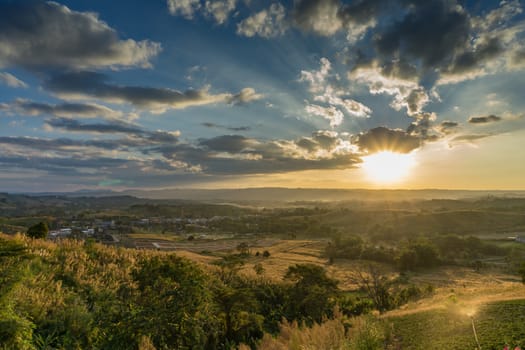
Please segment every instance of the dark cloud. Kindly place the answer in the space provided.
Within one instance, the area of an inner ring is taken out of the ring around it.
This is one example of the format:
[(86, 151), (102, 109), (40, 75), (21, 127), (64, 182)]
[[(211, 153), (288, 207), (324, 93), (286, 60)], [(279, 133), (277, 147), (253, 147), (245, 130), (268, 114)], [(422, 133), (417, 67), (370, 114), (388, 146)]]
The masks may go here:
[(350, 36), (361, 36), (367, 29), (375, 24), (374, 21), (378, 14), (386, 9), (389, 1), (387, 0), (368, 0), (354, 1), (349, 4), (345, 4), (339, 0), (295, 0), (292, 12), (292, 18), (295, 25), (305, 31), (327, 36), (332, 35), (339, 31), (344, 29), (348, 30)]
[(313, 132), (311, 137), (302, 137), (294, 143), (299, 147), (303, 148), (309, 152), (313, 152), (321, 149), (330, 151), (334, 149), (338, 144), (341, 140), (339, 136), (336, 132), (324, 130), (320, 130)]
[(54, 172), (63, 173), (65, 168), (69, 168), (77, 173), (76, 169), (81, 168), (92, 168), (96, 169), (111, 168), (121, 166), (129, 162), (128, 160), (115, 158), (101, 157), (55, 157), (33, 156), (18, 157), (16, 156), (0, 156), (0, 165), (13, 165), (22, 168), (29, 168)]
[(242, 131), (249, 131), (252, 129), (248, 126), (231, 127), (222, 125), (209, 122), (203, 122), (205, 123), (201, 123), (201, 125), (210, 128), (223, 129), (237, 132)]
[(69, 139), (65, 138), (53, 139), (46, 139), (30, 137), (20, 137), (10, 136), (8, 137), (0, 137), (0, 144), (7, 144), (28, 147), (40, 150), (55, 150), (64, 147), (78, 146), (83, 145), (83, 142)]
[(415, 59), (420, 60), (422, 65), (427, 69), (445, 65), (453, 59), (457, 51), (463, 49), (469, 40), (470, 24), (468, 14), (450, 1), (429, 0), (424, 2), (418, 1), (411, 2), (408, 13), (401, 21), (397, 22), (375, 37), (375, 43), (378, 53), (389, 59), (395, 57)]
[(329, 131), (324, 130), (320, 130), (318, 131), (317, 131), (312, 134), (312, 138), (321, 148), (326, 149), (333, 149), (334, 147), (337, 143), (339, 139), (337, 133)]
[(468, 72), (474, 68), (479, 67), (481, 63), (486, 61), (499, 55), (504, 51), (504, 49), (499, 39), (495, 37), (486, 40), (477, 45), (474, 51), (467, 51), (460, 54), (451, 62), (450, 66), (446, 69), (446, 73), (455, 74)]
[(253, 89), (249, 88), (242, 89), (240, 93), (233, 95), (228, 93), (213, 95), (209, 93), (207, 89), (199, 90), (189, 90), (182, 92), (167, 88), (161, 88), (134, 86), (122, 86), (109, 83), (106, 75), (100, 73), (83, 71), (85, 72), (71, 72), (53, 76), (44, 83), (44, 88), (60, 96), (75, 98), (87, 98), (94, 97), (111, 102), (126, 102), (142, 108), (148, 108), (161, 113), (170, 108), (177, 109), (220, 102), (224, 103), (235, 104), (245, 103), (261, 97)]
[[(428, 89), (438, 82), (442, 84), (452, 83), (489, 73), (493, 70), (487, 68), (498, 58), (503, 57), (515, 48), (519, 40), (517, 34), (523, 29), (513, 28), (511, 18), (522, 11), (518, 1), (501, 2), (500, 7), (486, 13), (481, 18), (470, 14), (467, 7), (454, 0), (400, 1), (402, 17), (388, 26), (380, 28), (374, 36), (375, 50), (380, 62), (379, 67), (391, 66), (388, 70), (382, 72), (385, 77), (394, 70), (395, 76), (417, 81)], [(361, 66), (365, 61), (362, 57), (356, 66)], [(405, 70), (407, 62), (412, 67), (411, 71)]]
[(20, 99), (19, 99), (10, 105), (16, 112), (20, 114), (33, 116), (40, 115), (48, 115), (60, 117), (92, 117), (115, 118), (121, 117), (124, 113), (113, 110), (105, 106), (91, 103), (81, 104), (83, 103), (70, 103), (54, 104), (42, 103)]
[(439, 125), (438, 130), (441, 132), (445, 134), (450, 134), (455, 132), (459, 126), (459, 123), (452, 121), (444, 121)]
[(177, 131), (152, 131), (146, 130), (135, 124), (128, 123), (123, 121), (117, 121), (102, 123), (83, 123), (77, 120), (66, 118), (54, 118), (46, 120), (46, 124), (53, 128), (60, 129), (72, 132), (108, 134), (124, 134), (143, 139), (142, 142), (136, 140), (132, 142), (126, 142), (127, 145), (132, 146), (146, 146), (150, 144), (167, 143), (175, 143), (179, 141), (178, 137), (181, 133)]
[(494, 115), (487, 115), (489, 116), (475, 117), (470, 117), (468, 120), (469, 123), (474, 124), (484, 124), (496, 122), (500, 121), (503, 119), (501, 117)]
[(391, 129), (384, 127), (379, 127), (368, 130), (367, 132), (359, 134), (356, 139), (355, 144), (358, 145), (361, 150), (373, 153), (384, 151), (391, 151), (403, 153), (408, 153), (420, 147), (421, 143), (420, 138), (409, 134), (406, 131), (398, 129)]
[(173, 145), (162, 145), (148, 149), (146, 153), (150, 155), (157, 153), (162, 154), (164, 158), (196, 166), (206, 174), (233, 174), (278, 173), (292, 171), (319, 169), (338, 169), (351, 168), (361, 161), (354, 148), (349, 147), (349, 142), (342, 139), (333, 131), (317, 131), (310, 137), (304, 137), (294, 141), (286, 140), (277, 140), (263, 141), (249, 138), (239, 135), (225, 135), (213, 138), (200, 140), (198, 144), (181, 143)]
[(308, 152), (312, 152), (318, 149), (319, 147), (319, 143), (310, 138), (302, 137), (304, 138), (300, 138), (296, 143), (298, 146), (308, 151)]
[(321, 35), (332, 35), (341, 29), (343, 24), (339, 14), (341, 4), (339, 0), (295, 0), (292, 14), (294, 24), (303, 30), (306, 31), (314, 32)]
[(94, 123), (88, 124), (79, 122), (78, 120), (60, 117), (62, 118), (53, 118), (45, 121), (50, 127), (76, 132), (109, 134), (120, 133), (140, 135), (144, 134), (144, 130), (141, 128), (135, 125), (123, 122), (103, 123)]
[(200, 145), (204, 146), (210, 150), (215, 151), (233, 153), (238, 153), (248, 148), (254, 144), (256, 140), (246, 138), (246, 137), (239, 135), (224, 135), (213, 138), (200, 141)]
[(415, 121), (411, 123), (407, 129), (407, 133), (412, 136), (416, 136), (422, 141), (436, 141), (440, 137), (435, 133), (436, 129), (434, 123), (437, 117), (435, 113), (422, 112), (415, 116)]
[(511, 59), (511, 64), (516, 67), (523, 67), (525, 64), (525, 49), (520, 49), (522, 50), (518, 50), (513, 53)]
[[(79, 132), (96, 132), (106, 136), (110, 134), (125, 134), (125, 138), (96, 140), (46, 139), (23, 137), (0, 137), (0, 143), (5, 150), (0, 165), (7, 166), (19, 161), (17, 167), (41, 170), (54, 174), (85, 173), (84, 168), (91, 168), (101, 170), (96, 172), (89, 171), (90, 174), (120, 174), (120, 178), (131, 181), (135, 178), (144, 177), (143, 172), (147, 172), (152, 179), (162, 175), (188, 172), (206, 175), (232, 175), (276, 173), (317, 169), (344, 169), (353, 167), (361, 161), (355, 147), (351, 147), (349, 141), (332, 131), (318, 131), (307, 137), (296, 140), (275, 140), (263, 141), (245, 137), (241, 135), (225, 135), (208, 139), (202, 139), (195, 143), (181, 142), (178, 138), (178, 133), (171, 133), (163, 131), (147, 131), (138, 126), (124, 123), (83, 123), (65, 118), (53, 118), (48, 124), (63, 130)], [(47, 152), (45, 157), (40, 154), (43, 149)], [(121, 171), (123, 165), (130, 173)]]
[(97, 14), (90, 12), (77, 12), (55, 2), (33, 1), (10, 1), (0, 3), (0, 61), (0, 66), (20, 66), (32, 69), (54, 67), (66, 67), (80, 69), (102, 67), (149, 66), (151, 58), (157, 55), (161, 49), (160, 44), (148, 40), (136, 41), (131, 39), (121, 40), (116, 31), (99, 19)]
[(350, 153), (343, 153), (333, 154), (328, 157), (307, 157), (298, 155), (290, 154), (286, 148), (274, 142), (271, 142), (266, 144), (262, 144), (258, 150), (244, 154), (233, 154), (230, 156), (219, 156), (207, 149), (189, 145), (182, 145), (168, 146), (157, 149), (156, 151), (161, 151), (166, 158), (181, 161), (190, 164), (197, 164), (204, 174), (215, 175), (230, 175), (282, 173), (292, 171), (297, 171), (317, 169), (346, 169), (354, 166), (361, 161), (357, 155)]

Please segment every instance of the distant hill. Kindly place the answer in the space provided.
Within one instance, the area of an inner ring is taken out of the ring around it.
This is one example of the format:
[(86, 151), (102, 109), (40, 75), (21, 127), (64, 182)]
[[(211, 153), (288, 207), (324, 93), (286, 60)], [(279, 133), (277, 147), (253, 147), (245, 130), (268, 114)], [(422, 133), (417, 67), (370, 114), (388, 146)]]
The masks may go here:
[(421, 190), (380, 190), (358, 189), (328, 189), (286, 188), (272, 187), (267, 188), (217, 189), (178, 189), (113, 191), (109, 190), (81, 190), (73, 192), (51, 192), (26, 194), (32, 197), (50, 197), (54, 196), (67, 197), (124, 197), (128, 196), (151, 199), (208, 201), (251, 202), (286, 202), (317, 201), (353, 201), (357, 200), (370, 201), (396, 201), (442, 199), (477, 199), (485, 197), (525, 198), (525, 191), (496, 191), (448, 190), (425, 189)]
[(455, 190), (378, 190), (356, 189), (315, 189), (293, 188), (246, 188), (242, 189), (171, 189), (148, 191), (130, 190), (123, 193), (141, 198), (164, 199), (180, 199), (184, 200), (245, 202), (249, 201), (276, 202), (323, 201), (385, 200), (389, 201), (431, 199), (471, 199), (490, 196), (499, 197), (514, 197), (525, 198), (525, 191), (477, 191)]

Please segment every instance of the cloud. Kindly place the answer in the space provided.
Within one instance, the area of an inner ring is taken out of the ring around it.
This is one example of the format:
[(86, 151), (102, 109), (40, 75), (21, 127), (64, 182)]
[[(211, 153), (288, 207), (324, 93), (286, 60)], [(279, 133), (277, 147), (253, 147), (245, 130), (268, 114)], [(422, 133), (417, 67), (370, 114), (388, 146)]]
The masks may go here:
[[(303, 82), (307, 82), (309, 85), (309, 91), (314, 94), (316, 94), (324, 92), (328, 83), (328, 79), (330, 79), (331, 63), (327, 58), (323, 57), (320, 60), (320, 66), (319, 70), (315, 70), (311, 71), (302, 70), (300, 74), (301, 75), (299, 81)], [(337, 77), (334, 78), (337, 79)]]
[(511, 58), (510, 63), (512, 68), (521, 68), (525, 67), (525, 48), (521, 49), (519, 49), (514, 51), (511, 55)]
[(187, 19), (193, 19), (197, 13), (201, 12), (205, 15), (214, 19), (216, 23), (220, 25), (225, 23), (228, 19), (230, 15), (236, 8), (237, 0), (207, 0), (203, 2), (200, 0), (167, 0), (168, 9), (170, 14), (175, 16), (180, 15)]
[(410, 5), (407, 13), (401, 21), (394, 23), (383, 32), (375, 36), (375, 43), (377, 52), (384, 57), (390, 58), (396, 56), (402, 59), (407, 58), (420, 60), (423, 67), (427, 69), (445, 65), (453, 59), (455, 52), (464, 48), (469, 39), (470, 23), (468, 15), (462, 7), (455, 4), (451, 1), (430, 0), (425, 2), (409, 1)]
[(121, 40), (116, 31), (98, 18), (97, 13), (87, 12), (77, 12), (55, 2), (30, 1), (28, 2), (4, 2), (0, 4), (0, 67), (17, 66), (33, 69), (53, 67), (65, 67), (77, 69), (108, 67), (116, 68), (138, 66), (147, 68), (151, 65), (150, 60), (162, 50), (160, 44), (148, 40), (138, 41), (131, 39)]
[(116, 111), (105, 106), (93, 103), (88, 103), (84, 104), (80, 103), (70, 103), (52, 104), (36, 102), (22, 99), (18, 99), (9, 105), (11, 109), (19, 114), (32, 116), (43, 115), (47, 115), (59, 117), (100, 117), (110, 119), (115, 119), (120, 118), (125, 114), (120, 111)]
[(240, 92), (232, 96), (227, 99), (228, 103), (235, 105), (239, 105), (248, 103), (263, 98), (263, 94), (259, 94), (252, 88), (243, 88)]
[(469, 123), (474, 124), (484, 124), (496, 122), (500, 121), (503, 119), (501, 117), (494, 115), (487, 115), (489, 116), (475, 117), (470, 117), (468, 120)]
[(438, 130), (442, 133), (446, 134), (450, 134), (455, 133), (459, 126), (459, 124), (458, 122), (450, 121), (443, 121), (438, 128)]
[(213, 128), (222, 129), (239, 132), (240, 131), (249, 131), (252, 129), (248, 126), (231, 127), (222, 125), (209, 122), (205, 122), (200, 124), (202, 125), (209, 128)]
[(308, 104), (305, 108), (306, 112), (309, 114), (322, 117), (330, 122), (330, 125), (332, 128), (340, 125), (344, 118), (344, 114), (340, 110), (333, 106), (325, 107), (318, 105), (312, 104)]
[(402, 153), (408, 153), (420, 147), (421, 146), (421, 142), (420, 138), (409, 134), (405, 131), (400, 129), (390, 129), (386, 127), (376, 127), (356, 136), (355, 144), (358, 145), (361, 150), (370, 153), (374, 153), (384, 151), (390, 151)]
[(265, 38), (272, 38), (283, 34), (287, 31), (288, 26), (285, 20), (286, 15), (286, 11), (283, 5), (279, 3), (274, 3), (267, 9), (265, 9), (243, 20), (237, 24), (237, 34), (248, 37), (259, 36)]
[(361, 39), (368, 30), (376, 25), (378, 15), (387, 8), (388, 1), (382, 0), (367, 0), (355, 1), (350, 4), (346, 4), (338, 0), (295, 0), (292, 12), (294, 24), (303, 31), (315, 33), (319, 35), (328, 36), (333, 35), (340, 31), (347, 30), (347, 40), (352, 44)]
[(388, 64), (382, 65), (377, 59), (369, 62), (356, 65), (348, 74), (348, 79), (360, 83), (364, 84), (368, 87), (370, 94), (385, 94), (392, 95), (394, 98), (390, 106), (396, 110), (406, 109), (408, 115), (412, 116), (422, 112), (423, 108), (430, 100), (427, 92), (418, 84), (415, 72), (409, 64), (398, 62), (394, 64)]
[(5, 137), (0, 137), (0, 144), (7, 145), (7, 144), (28, 147), (36, 149), (45, 150), (54, 150), (65, 147), (80, 146), (84, 144), (80, 141), (77, 141), (65, 138), (53, 139), (46, 139), (31, 137), (19, 137), (7, 136)]
[(180, 161), (198, 167), (203, 173), (212, 175), (229, 174), (279, 173), (290, 171), (318, 169), (338, 169), (351, 168), (361, 161), (358, 155), (357, 148), (350, 143), (349, 136), (345, 136), (333, 131), (322, 130), (313, 133), (311, 137), (303, 137), (296, 140), (259, 140), (239, 135), (224, 135), (208, 139), (201, 139), (197, 144), (183, 143), (172, 145), (163, 145), (148, 149), (147, 154), (161, 153), (167, 159)]
[(167, 0), (168, 9), (171, 15), (175, 15), (179, 14), (188, 19), (192, 19), (196, 11), (201, 7), (200, 0)]
[(135, 125), (123, 122), (103, 123), (94, 123), (90, 124), (82, 123), (74, 119), (60, 117), (62, 118), (54, 118), (46, 120), (46, 124), (52, 127), (69, 131), (88, 133), (115, 133), (138, 134), (144, 133), (143, 129)]
[(226, 22), (231, 12), (235, 10), (237, 0), (207, 0), (205, 3), (205, 11), (207, 15), (213, 17), (217, 24), (222, 24)]
[(6, 85), (10, 87), (19, 88), (27, 88), (27, 84), (14, 76), (12, 74), (5, 72), (0, 72), (0, 83)]
[(441, 135), (439, 133), (439, 127), (434, 126), (434, 123), (438, 116), (434, 113), (427, 112), (423, 112), (414, 116), (415, 120), (411, 123), (407, 129), (407, 133), (412, 136), (416, 136), (422, 141), (435, 141), (439, 139)]
[(375, 49), (381, 64), (396, 62), (411, 62), (414, 66), (418, 78), (427, 88), (436, 84), (448, 84), (474, 78), (509, 68), (505, 61), (512, 61), (508, 57), (514, 52), (516, 47), (521, 47), (520, 33), (524, 31), (523, 25), (513, 23), (512, 18), (523, 11), (519, 1), (502, 1), (499, 7), (487, 12), (480, 16), (476, 16), (468, 12), (468, 8), (462, 6), (455, 1), (432, 0), (423, 2), (410, 0), (401, 2), (404, 13), (403, 17), (377, 32), (374, 38)]
[(18, 157), (0, 156), (0, 165), (8, 165), (23, 168), (29, 168), (43, 170), (51, 172), (64, 174), (66, 172), (70, 174), (82, 174), (79, 168), (86, 168), (99, 169), (100, 172), (104, 172), (104, 168), (112, 168), (124, 165), (129, 162), (128, 160), (105, 157), (93, 157), (79, 158), (43, 156)]
[(143, 142), (133, 143), (126, 143), (131, 146), (146, 146), (151, 144), (164, 143), (177, 143), (180, 135), (180, 131), (164, 131), (160, 130), (156, 131), (151, 131), (144, 129), (138, 125), (122, 121), (115, 121), (103, 123), (83, 123), (70, 118), (53, 118), (46, 120), (46, 123), (49, 127), (72, 132), (103, 134), (126, 134), (130, 136), (143, 139)]
[(323, 95), (319, 95), (314, 97), (314, 101), (322, 102), (335, 106), (343, 107), (347, 113), (354, 117), (360, 117), (362, 118), (369, 117), (373, 110), (363, 104), (352, 99), (339, 97), (330, 87), (328, 87)]
[[(513, 21), (513, 17), (522, 12), (522, 7), (519, 1), (502, 1), (499, 7), (484, 12), (477, 17), (456, 1), (428, 0), (430, 1), (400, 0), (398, 1), (383, 2), (383, 8), (390, 6), (391, 11), (375, 9), (368, 17), (376, 21), (374, 34), (370, 36), (372, 47), (365, 42), (361, 46), (357, 46), (354, 54), (348, 56), (348, 62), (351, 67), (347, 79), (367, 85), (371, 94), (388, 94), (394, 97), (390, 106), (397, 110), (406, 109), (408, 116), (415, 116), (421, 113), (434, 95), (438, 99), (435, 87), (444, 84), (452, 84), (505, 70), (520, 68), (520, 55), (525, 27), (522, 22)], [(375, 5), (381, 7), (381, 1), (375, 1)], [(377, 15), (385, 15), (379, 21)]]
[(249, 148), (257, 144), (256, 140), (246, 138), (246, 137), (239, 135), (224, 135), (213, 138), (200, 141), (200, 145), (204, 146), (209, 149), (215, 151), (233, 153), (239, 153), (244, 150)]
[(320, 66), (319, 70), (311, 70), (313, 71), (302, 70), (299, 81), (308, 83), (310, 93), (312, 93), (314, 101), (323, 103), (329, 106), (324, 106), (308, 103), (305, 108), (306, 112), (312, 115), (320, 116), (330, 121), (330, 127), (339, 126), (345, 117), (341, 109), (351, 116), (356, 117), (369, 117), (372, 112), (370, 108), (359, 102), (347, 97), (348, 95), (341, 86), (339, 75), (331, 73), (332, 68), (331, 63), (328, 59), (324, 57), (320, 59)]
[(334, 150), (336, 147), (344, 142), (340, 137), (338, 133), (333, 131), (323, 130), (319, 130), (314, 132), (311, 137), (303, 137), (299, 139), (296, 143), (299, 147), (307, 149), (310, 152), (321, 150), (325, 150), (330, 151)]
[(263, 95), (257, 94), (253, 88), (245, 88), (236, 95), (227, 93), (212, 95), (207, 87), (200, 90), (188, 90), (183, 92), (167, 88), (162, 88), (135, 86), (122, 86), (109, 83), (106, 75), (94, 72), (71, 72), (53, 76), (44, 83), (44, 88), (63, 98), (82, 99), (89, 99), (94, 97), (109, 102), (115, 102), (119, 103), (126, 102), (140, 108), (145, 108), (157, 113), (162, 113), (169, 109), (181, 109), (189, 107), (217, 103), (240, 104), (259, 99)]
[(333, 35), (343, 27), (343, 21), (339, 15), (340, 4), (339, 0), (296, 0), (294, 3), (294, 7), (292, 13), (294, 24), (301, 29), (308, 32), (313, 32), (320, 35), (327, 36)]

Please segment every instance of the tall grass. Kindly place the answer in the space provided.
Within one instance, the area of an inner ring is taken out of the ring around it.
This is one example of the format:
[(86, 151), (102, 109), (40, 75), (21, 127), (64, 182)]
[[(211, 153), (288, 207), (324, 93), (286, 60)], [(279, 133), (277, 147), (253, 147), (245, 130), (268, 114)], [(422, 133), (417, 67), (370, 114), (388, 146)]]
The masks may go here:
[(349, 319), (345, 317), (336, 309), (333, 319), (328, 319), (321, 323), (317, 323), (310, 327), (306, 327), (295, 322), (289, 322), (285, 320), (281, 323), (279, 334), (275, 337), (266, 333), (256, 349), (261, 350), (372, 350), (388, 348), (389, 335), (385, 323), (372, 315), (351, 318)]

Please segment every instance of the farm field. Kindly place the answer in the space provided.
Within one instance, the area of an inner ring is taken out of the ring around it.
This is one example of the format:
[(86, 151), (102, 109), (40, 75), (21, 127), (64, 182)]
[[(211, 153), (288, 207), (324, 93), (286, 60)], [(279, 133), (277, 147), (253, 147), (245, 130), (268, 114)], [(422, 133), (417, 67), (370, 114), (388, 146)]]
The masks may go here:
[(437, 349), (473, 349), (477, 348), (471, 323), (473, 318), (481, 349), (502, 349), (507, 343), (512, 349), (516, 346), (524, 347), (525, 343), (525, 299), (519, 300), (511, 300), (471, 303), (472, 304), (450, 303), (445, 307), (395, 316), (387, 316), (387, 319), (392, 326), (392, 331), (401, 348), (410, 350)]

